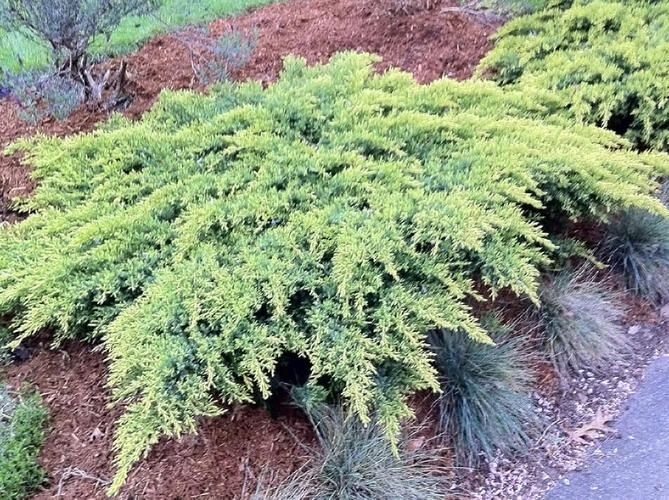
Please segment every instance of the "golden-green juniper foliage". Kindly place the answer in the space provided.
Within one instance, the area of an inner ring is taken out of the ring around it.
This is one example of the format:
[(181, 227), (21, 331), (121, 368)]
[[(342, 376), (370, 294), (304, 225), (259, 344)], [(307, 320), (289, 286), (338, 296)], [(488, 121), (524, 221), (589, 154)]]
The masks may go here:
[(439, 387), (425, 335), (433, 328), (463, 331), (481, 342), (490, 342), (468, 307), (483, 284), (493, 293), (505, 287), (536, 300), (537, 276), (554, 248), (538, 221), (545, 205), (557, 206), (566, 216), (604, 218), (610, 209), (632, 205), (665, 214), (664, 207), (649, 195), (656, 187), (653, 175), (669, 171), (669, 161), (663, 154), (635, 154), (613, 133), (550, 116), (549, 100), (529, 92), (503, 91), (490, 82), (456, 82), (446, 79), (422, 87), (404, 72), (372, 73), (373, 56), (345, 53), (323, 66), (308, 68), (302, 60), (288, 58), (279, 81), (265, 89), (258, 83), (220, 85), (207, 96), (186, 92), (165, 92), (156, 107), (136, 123), (117, 117), (95, 133), (62, 139), (44, 138), (21, 143), (41, 185), (22, 206), (35, 212), (24, 222), (3, 230), (0, 240), (0, 315), (12, 314), (16, 342), (48, 327), (57, 341), (72, 337), (104, 338), (111, 365), (110, 381), (116, 400), (129, 402), (116, 438), (118, 472), (110, 491), (118, 491), (131, 467), (162, 436), (194, 431), (197, 416), (219, 414), (226, 404), (249, 401), (258, 393), (267, 398), (275, 364), (282, 353), (294, 352), (311, 362), (310, 385), (328, 384), (365, 423), (373, 410), (390, 437), (397, 435), (400, 419), (411, 414), (404, 398), (415, 390)]
[(669, 1), (597, 1), (577, 0), (567, 9), (549, 9), (516, 19), (505, 26), (496, 34), (498, 45), (482, 60), (477, 74), (487, 76), (503, 84), (552, 90), (562, 99), (570, 114), (589, 123), (605, 126), (620, 133), (641, 148), (652, 147), (669, 151)]

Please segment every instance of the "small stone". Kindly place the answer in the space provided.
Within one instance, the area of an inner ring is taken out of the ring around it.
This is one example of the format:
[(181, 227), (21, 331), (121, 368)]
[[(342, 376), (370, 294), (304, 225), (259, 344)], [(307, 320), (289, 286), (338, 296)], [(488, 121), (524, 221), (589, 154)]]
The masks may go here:
[(637, 325), (639, 324), (631, 326), (628, 330), (628, 334), (630, 335), (634, 335), (638, 333), (641, 329), (642, 328), (641, 325)]
[(569, 486), (570, 484), (570, 480), (567, 478), (563, 478), (565, 479), (563, 481), (565, 485)]
[(668, 319), (669, 319), (669, 303), (667, 303), (660, 309), (660, 313), (663, 318)]

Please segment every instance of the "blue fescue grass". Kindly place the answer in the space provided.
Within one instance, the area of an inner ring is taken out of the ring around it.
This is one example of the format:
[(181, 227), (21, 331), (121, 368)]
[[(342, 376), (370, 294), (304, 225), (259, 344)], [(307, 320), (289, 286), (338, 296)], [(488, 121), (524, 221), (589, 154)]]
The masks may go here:
[[(622, 275), (629, 290), (645, 298), (656, 305), (662, 305), (669, 301), (669, 219), (640, 209), (633, 209), (625, 211), (608, 226), (603, 246), (604, 260)], [(665, 182), (659, 196), (660, 200), (669, 208), (669, 182)]]
[[(127, 53), (135, 49), (150, 38), (174, 28), (206, 22), (218, 18), (238, 14), (250, 9), (271, 3), (276, 0), (196, 0), (191, 2), (187, 0), (165, 0), (164, 4), (155, 14), (146, 16), (131, 16), (125, 19), (112, 34), (109, 40), (101, 39), (94, 41), (91, 52), (93, 56), (103, 58)], [(22, 69), (31, 69), (43, 67), (48, 63), (48, 49), (17, 32), (8, 33), (0, 31), (0, 67), (13, 73)]]
[(309, 459), (306, 464), (275, 486), (265, 486), (261, 481), (255, 493), (249, 496), (254, 500), (299, 500), (316, 499), (359, 500), (384, 498), (414, 500), (441, 500), (448, 497), (448, 485), (445, 480), (443, 468), (440, 464), (441, 449), (424, 441), (414, 433), (410, 432), (400, 441), (398, 450), (393, 450), (382, 429), (374, 419), (369, 425), (362, 424), (358, 418), (349, 414), (339, 406), (318, 405), (307, 413), (313, 424), (318, 443), (314, 448), (309, 450)]
[(485, 324), (496, 345), (480, 343), (459, 332), (447, 331), (435, 331), (429, 337), (442, 390), (438, 403), (440, 429), (444, 437), (452, 444), (458, 465), (476, 466), (483, 457), (490, 458), (497, 452), (522, 452), (530, 446), (539, 423), (533, 411), (529, 395), (532, 379), (532, 357), (522, 336), (512, 335), (511, 328), (504, 325), (494, 316), (485, 319)]
[(565, 270), (548, 278), (540, 293), (541, 306), (535, 315), (547, 355), (562, 381), (566, 382), (581, 370), (600, 371), (618, 360), (628, 348), (626, 333), (620, 322), (624, 314), (624, 310), (616, 293), (602, 283), (595, 280), (590, 270), (586, 267), (576, 270)]

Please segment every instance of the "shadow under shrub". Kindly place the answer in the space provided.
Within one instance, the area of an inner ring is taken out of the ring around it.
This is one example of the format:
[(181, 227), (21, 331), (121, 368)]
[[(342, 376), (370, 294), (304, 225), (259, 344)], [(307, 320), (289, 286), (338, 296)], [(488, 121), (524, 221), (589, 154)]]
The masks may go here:
[(45, 473), (36, 461), (44, 439), (44, 430), (47, 419), (47, 410), (42, 406), (39, 396), (35, 394), (12, 394), (4, 387), (0, 387), (0, 490), (2, 498), (8, 500), (20, 500), (28, 497), (41, 486), (45, 479)]
[(532, 368), (534, 364), (526, 344), (521, 337), (512, 336), (509, 328), (501, 324), (497, 318), (489, 317), (485, 325), (496, 345), (478, 342), (462, 332), (442, 331), (432, 332), (429, 337), (442, 392), (438, 401), (439, 427), (444, 437), (452, 443), (458, 465), (477, 466), (482, 457), (490, 458), (497, 452), (522, 452), (527, 450), (539, 427), (529, 396), (533, 377)]
[(445, 479), (439, 448), (431, 447), (432, 443), (426, 442), (419, 436), (411, 433), (401, 439), (397, 450), (393, 449), (381, 426), (374, 420), (367, 426), (363, 425), (358, 418), (339, 407), (318, 406), (309, 413), (319, 445), (310, 450), (310, 457), (308, 462), (274, 487), (259, 484), (256, 493), (250, 496), (252, 500), (300, 500), (323, 499), (352, 500), (377, 499), (439, 500), (447, 498), (448, 485)]
[(568, 270), (549, 276), (540, 292), (541, 307), (533, 314), (537, 322), (547, 355), (561, 379), (565, 383), (580, 370), (599, 371), (617, 362), (628, 348), (626, 332), (621, 323), (624, 312), (617, 295), (601, 282), (595, 280), (586, 267), (576, 271)]
[(666, 215), (665, 207), (650, 195), (656, 187), (653, 176), (669, 171), (669, 160), (662, 154), (636, 155), (613, 133), (554, 117), (533, 92), (504, 91), (490, 82), (457, 82), (445, 79), (423, 87), (399, 70), (375, 76), (372, 56), (344, 53), (310, 69), (302, 60), (287, 58), (280, 80), (264, 89), (260, 83), (220, 84), (206, 96), (187, 92), (164, 92), (156, 107), (136, 123), (117, 116), (95, 133), (66, 138), (37, 138), (19, 143), (39, 183), (33, 197), (20, 202), (19, 208), (33, 212), (24, 222), (0, 230), (0, 316), (12, 315), (9, 327), (16, 342), (49, 328), (56, 343), (71, 337), (102, 340), (108, 353), (114, 398), (129, 405), (119, 423), (116, 444), (118, 472), (111, 491), (118, 491), (131, 467), (162, 436), (194, 431), (199, 416), (220, 414), (227, 405), (269, 397), (276, 363), (286, 351), (305, 359), (311, 366), (309, 386), (326, 384), (363, 423), (374, 413), (390, 439), (398, 435), (400, 419), (412, 415), (405, 399), (416, 390), (440, 388), (425, 334), (434, 329), (458, 330), (481, 342), (491, 341), (469, 310), (482, 285), (494, 294), (504, 288), (537, 301), (537, 280), (555, 248), (538, 221), (545, 206), (558, 206), (565, 217), (604, 219), (613, 208), (636, 207)]
[(496, 45), (481, 62), (477, 72), (504, 85), (511, 84), (518, 87), (550, 90), (562, 99), (566, 114), (588, 122), (609, 128), (624, 136), (639, 148), (669, 149), (669, 24), (669, 2), (577, 0), (573, 2), (554, 2), (566, 5), (562, 8), (547, 9), (512, 21), (498, 31)]

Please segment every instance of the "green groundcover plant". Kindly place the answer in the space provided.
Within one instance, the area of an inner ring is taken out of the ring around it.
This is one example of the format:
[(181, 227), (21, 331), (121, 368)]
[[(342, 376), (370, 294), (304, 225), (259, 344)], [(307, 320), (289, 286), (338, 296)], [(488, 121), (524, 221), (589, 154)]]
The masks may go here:
[(37, 394), (17, 394), (10, 392), (5, 386), (0, 386), (0, 495), (3, 499), (12, 500), (18, 500), (29, 497), (43, 482), (45, 478), (44, 472), (37, 462), (37, 457), (44, 440), (44, 429), (48, 415)]
[(372, 56), (344, 52), (328, 64), (308, 68), (303, 60), (288, 58), (279, 81), (265, 89), (257, 82), (218, 85), (207, 95), (165, 91), (156, 107), (136, 123), (117, 116), (95, 133), (62, 139), (44, 138), (21, 142), (12, 149), (25, 149), (40, 186), (21, 206), (34, 212), (25, 222), (3, 229), (0, 241), (0, 315), (11, 315), (15, 342), (49, 328), (56, 342), (72, 337), (102, 339), (108, 351), (114, 399), (128, 404), (115, 437), (118, 471), (110, 491), (118, 491), (131, 467), (161, 437), (195, 430), (197, 417), (220, 414), (227, 405), (270, 396), (274, 367), (289, 352), (310, 362), (308, 386), (334, 392), (363, 423), (374, 413), (390, 438), (398, 435), (400, 420), (411, 414), (405, 398), (417, 389), (440, 389), (425, 333), (436, 328), (460, 331), (481, 342), (492, 342), (471, 313), (471, 303), (506, 288), (537, 301), (537, 278), (554, 248), (539, 221), (547, 205), (572, 218), (605, 218), (611, 210), (628, 206), (666, 215), (666, 209), (651, 195), (657, 187), (654, 176), (669, 171), (669, 160), (664, 154), (637, 154), (613, 133), (552, 116), (548, 98), (529, 92), (506, 91), (489, 82), (456, 82), (444, 79), (423, 87), (399, 70), (375, 76)]
[[(488, 9), (506, 16), (515, 16), (532, 13), (544, 8), (552, 6), (550, 0), (480, 0), (474, 4), (479, 8), (484, 9)], [(473, 2), (468, 2), (465, 0), (461, 0), (461, 3), (465, 4), (470, 4)]]
[(482, 61), (478, 70), (479, 75), (485, 75), (502, 84), (553, 90), (563, 101), (567, 113), (581, 120), (609, 128), (623, 135), (640, 148), (669, 149), (669, 4), (666, 0), (652, 2), (636, 1), (626, 2), (577, 0), (567, 9), (553, 8), (516, 19), (505, 26), (496, 34), (497, 45)]

